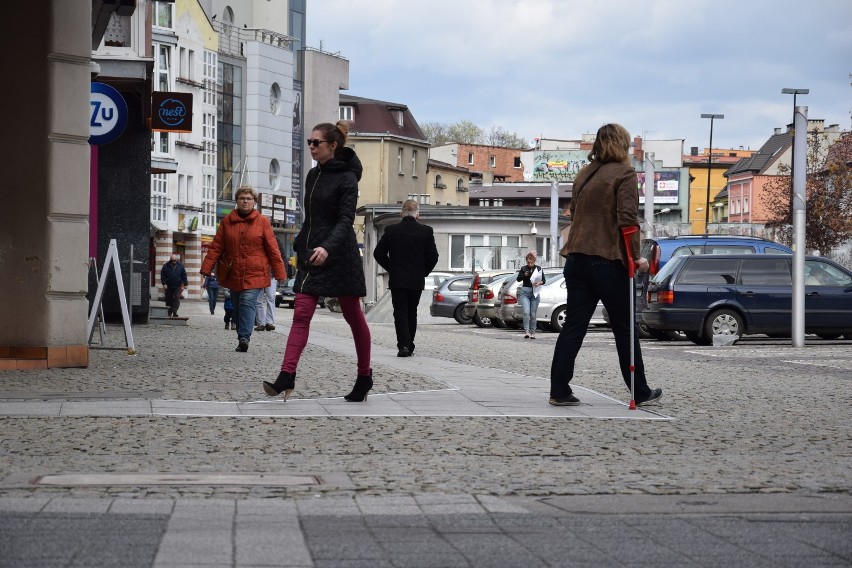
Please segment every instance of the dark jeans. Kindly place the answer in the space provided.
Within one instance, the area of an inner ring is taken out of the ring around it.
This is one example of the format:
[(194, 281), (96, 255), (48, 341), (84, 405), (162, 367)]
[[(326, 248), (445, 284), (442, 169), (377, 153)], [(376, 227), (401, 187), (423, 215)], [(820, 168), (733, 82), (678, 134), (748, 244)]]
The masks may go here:
[(611, 326), (615, 339), (621, 373), (626, 385), (630, 389), (630, 325), (634, 324), (634, 399), (641, 402), (648, 399), (651, 391), (647, 383), (638, 335), (635, 329), (635, 321), (630, 313), (630, 296), (634, 290), (630, 288), (627, 270), (620, 261), (595, 256), (572, 253), (567, 259), (564, 272), (568, 298), (564, 325), (556, 342), (551, 369), (551, 397), (562, 398), (573, 393), (569, 383), (573, 377), (575, 361), (587, 331), (590, 320), (600, 299), (608, 312)]
[(249, 289), (236, 292), (231, 289), (231, 297), (234, 308), (233, 317), (237, 324), (237, 329), (238, 339), (243, 339), (250, 340), (255, 325), (256, 305), (257, 298), (261, 289)]
[(165, 302), (168, 307), (168, 316), (177, 316), (180, 305), (180, 287), (168, 287), (167, 285), (165, 292)]
[(210, 312), (212, 314), (214, 314), (216, 305), (219, 288), (213, 288), (207, 287), (208, 296), (208, 300)]
[(416, 334), (417, 318), (417, 311), (422, 292), (422, 290), (406, 289), (391, 289), (391, 296), (393, 308), (393, 314), (397, 340), (397, 349), (410, 348), (414, 345), (414, 339)]

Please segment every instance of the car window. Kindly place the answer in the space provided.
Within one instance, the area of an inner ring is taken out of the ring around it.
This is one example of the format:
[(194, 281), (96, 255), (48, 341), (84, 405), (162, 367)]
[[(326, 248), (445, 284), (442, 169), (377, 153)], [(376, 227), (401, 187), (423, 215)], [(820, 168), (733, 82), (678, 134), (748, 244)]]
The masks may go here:
[(705, 245), (704, 250), (704, 254), (752, 254), (756, 252), (753, 246), (730, 245)]
[(815, 286), (844, 286), (852, 283), (852, 278), (841, 270), (830, 264), (815, 260), (806, 260), (805, 265), (805, 284)]
[(734, 284), (736, 280), (737, 269), (740, 261), (736, 259), (693, 259), (693, 261), (688, 263), (681, 272), (677, 282), (680, 284), (696, 284), (717, 285)]
[(672, 258), (683, 256), (688, 256), (697, 254), (701, 254), (703, 248), (699, 245), (693, 245), (691, 246), (685, 246), (679, 247), (672, 252)]
[(652, 277), (651, 281), (656, 282), (660, 282), (664, 280), (670, 276), (681, 264), (676, 260), (666, 263), (664, 267), (656, 274)]
[(782, 249), (775, 247), (767, 247), (769, 246), (765, 247), (763, 253), (766, 254), (790, 254), (789, 250)]
[(451, 281), (447, 286), (448, 290), (455, 291), (467, 290), (469, 286), (472, 281), (472, 278), (462, 278), (455, 280)]
[(782, 285), (787, 286), (792, 285), (792, 280), (790, 266), (786, 259), (778, 258), (756, 258), (743, 260), (740, 270), (740, 275), (741, 283), (748, 286), (763, 285)]

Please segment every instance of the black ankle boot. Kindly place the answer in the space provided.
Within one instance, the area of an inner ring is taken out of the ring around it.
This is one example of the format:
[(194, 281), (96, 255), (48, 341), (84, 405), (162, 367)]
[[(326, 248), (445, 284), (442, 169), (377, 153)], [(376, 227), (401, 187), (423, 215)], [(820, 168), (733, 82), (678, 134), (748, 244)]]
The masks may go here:
[(358, 375), (354, 386), (351, 392), (344, 397), (347, 402), (361, 402), (366, 401), (368, 392), (373, 387), (372, 373), (372, 369), (368, 375)]
[(266, 394), (271, 397), (277, 396), (283, 392), (285, 401), (288, 399), (295, 387), (295, 372), (289, 373), (281, 370), (274, 384), (263, 380), (263, 389)]

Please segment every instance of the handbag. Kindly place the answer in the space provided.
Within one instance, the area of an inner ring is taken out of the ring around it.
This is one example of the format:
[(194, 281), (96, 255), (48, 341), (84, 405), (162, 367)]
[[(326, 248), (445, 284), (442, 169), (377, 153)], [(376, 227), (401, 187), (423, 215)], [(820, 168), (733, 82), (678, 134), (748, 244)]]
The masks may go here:
[(233, 260), (228, 261), (222, 256), (218, 261), (216, 265), (216, 269), (217, 279), (220, 281), (224, 281), (227, 277), (231, 270), (232, 266)]
[[(600, 165), (587, 177), (576, 191), (572, 191), (572, 201), (574, 201), (579, 195), (581, 191), (585, 186), (603, 166)], [(569, 254), (567, 240), (568, 235), (570, 231), (570, 226), (568, 226), (565, 231), (563, 237), (563, 245), (558, 254), (564, 258), (567, 258)]]

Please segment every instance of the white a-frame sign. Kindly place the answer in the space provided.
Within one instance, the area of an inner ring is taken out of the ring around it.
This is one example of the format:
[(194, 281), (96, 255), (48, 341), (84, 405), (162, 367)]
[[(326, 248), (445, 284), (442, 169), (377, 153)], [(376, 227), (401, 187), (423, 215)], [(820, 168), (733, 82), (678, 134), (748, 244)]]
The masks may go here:
[(96, 318), (102, 303), (104, 290), (110, 268), (114, 268), (119, 297), (126, 341), (128, 352), (135, 353), (135, 348), (130, 323), (130, 319), (117, 249), (116, 239), (111, 239), (109, 245), (104, 264), (98, 284), (97, 291), (91, 309), (87, 324), (87, 335), (89, 344), (91, 344)]

